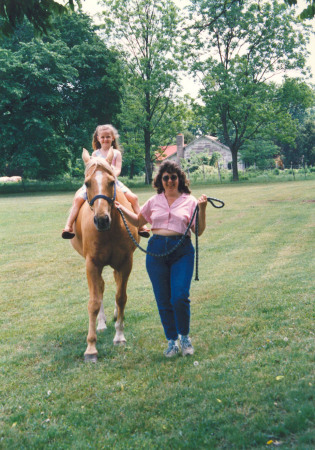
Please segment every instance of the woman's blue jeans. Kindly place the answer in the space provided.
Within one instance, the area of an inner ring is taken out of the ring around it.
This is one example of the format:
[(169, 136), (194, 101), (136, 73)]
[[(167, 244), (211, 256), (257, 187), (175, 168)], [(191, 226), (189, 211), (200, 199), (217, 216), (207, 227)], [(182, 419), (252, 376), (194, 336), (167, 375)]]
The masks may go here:
[[(178, 338), (178, 334), (185, 335), (189, 334), (190, 318), (190, 304), (189, 295), (194, 266), (194, 248), (189, 237), (186, 237), (184, 241), (171, 255), (161, 258), (152, 256), (147, 254), (146, 259), (146, 266), (152, 285), (160, 316), (166, 338), (175, 340)], [(165, 253), (174, 247), (182, 236), (167, 236), (153, 235), (148, 242), (147, 251), (158, 254)]]

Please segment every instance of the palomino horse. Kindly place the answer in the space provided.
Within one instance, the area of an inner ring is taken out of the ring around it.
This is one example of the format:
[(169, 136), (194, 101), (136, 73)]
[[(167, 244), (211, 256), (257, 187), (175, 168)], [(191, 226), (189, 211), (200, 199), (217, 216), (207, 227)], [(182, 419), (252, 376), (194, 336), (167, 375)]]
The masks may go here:
[[(116, 284), (116, 305), (114, 315), (116, 319), (114, 344), (125, 343), (123, 318), (127, 298), (126, 289), (133, 262), (133, 254), (135, 247), (124, 226), (120, 215), (113, 204), (115, 196), (120, 203), (130, 207), (125, 196), (120, 190), (116, 191), (115, 176), (111, 164), (113, 157), (113, 150), (109, 151), (107, 158), (95, 157), (91, 158), (88, 151), (83, 149), (82, 158), (85, 164), (85, 184), (87, 188), (88, 201), (83, 204), (75, 224), (75, 236), (71, 242), (76, 251), (85, 258), (88, 284), (90, 297), (88, 302), (89, 328), (87, 339), (87, 348), (85, 352), (85, 360), (96, 362), (97, 358), (96, 339), (96, 320), (99, 313), (99, 329), (106, 328), (103, 304), (104, 282), (102, 276), (103, 267), (109, 265), (114, 269), (114, 276)], [(139, 241), (137, 229), (129, 225), (136, 240)]]

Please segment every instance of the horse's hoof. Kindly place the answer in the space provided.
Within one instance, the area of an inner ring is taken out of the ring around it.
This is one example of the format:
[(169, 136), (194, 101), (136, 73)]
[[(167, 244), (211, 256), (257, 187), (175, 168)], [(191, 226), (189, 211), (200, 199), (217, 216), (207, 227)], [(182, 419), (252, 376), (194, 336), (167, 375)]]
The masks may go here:
[(108, 328), (107, 327), (106, 325), (102, 325), (97, 328), (97, 332), (106, 332), (104, 331)]
[(84, 361), (87, 363), (96, 363), (97, 361), (97, 354), (85, 354), (84, 357)]
[(122, 346), (126, 345), (126, 340), (119, 341), (115, 341), (115, 339), (113, 342), (115, 346), (120, 346), (118, 345)]

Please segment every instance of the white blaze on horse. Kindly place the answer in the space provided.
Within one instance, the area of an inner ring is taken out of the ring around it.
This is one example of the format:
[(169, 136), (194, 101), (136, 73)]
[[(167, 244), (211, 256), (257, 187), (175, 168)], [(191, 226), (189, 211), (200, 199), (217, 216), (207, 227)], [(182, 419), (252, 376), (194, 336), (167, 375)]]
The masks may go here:
[[(95, 362), (97, 358), (96, 339), (96, 320), (98, 315), (99, 326), (98, 330), (107, 328), (103, 305), (104, 282), (102, 276), (104, 266), (111, 266), (114, 270), (114, 276), (116, 284), (116, 304), (114, 315), (116, 319), (114, 344), (125, 343), (123, 318), (127, 297), (126, 289), (133, 262), (133, 254), (135, 247), (126, 230), (119, 213), (114, 205), (115, 196), (121, 204), (131, 208), (125, 196), (117, 187), (116, 191), (115, 176), (111, 163), (114, 155), (111, 149), (106, 159), (98, 157), (91, 158), (88, 151), (84, 149), (82, 156), (85, 166), (85, 184), (87, 188), (88, 201), (83, 204), (75, 224), (75, 236), (71, 242), (76, 251), (86, 259), (86, 271), (90, 297), (88, 302), (89, 328), (87, 339), (87, 348), (85, 352), (85, 360)], [(139, 241), (137, 229), (130, 225), (130, 229), (135, 239)]]

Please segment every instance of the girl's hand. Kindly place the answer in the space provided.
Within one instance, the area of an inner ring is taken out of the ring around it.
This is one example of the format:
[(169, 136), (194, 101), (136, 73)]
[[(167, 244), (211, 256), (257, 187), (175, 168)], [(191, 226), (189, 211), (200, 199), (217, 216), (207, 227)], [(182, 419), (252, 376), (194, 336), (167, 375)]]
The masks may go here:
[(207, 201), (207, 196), (205, 194), (201, 194), (203, 195), (198, 199), (198, 204), (200, 208), (204, 208), (205, 209), (206, 207), (208, 202)]
[(122, 205), (116, 200), (114, 202), (116, 208), (121, 208)]

